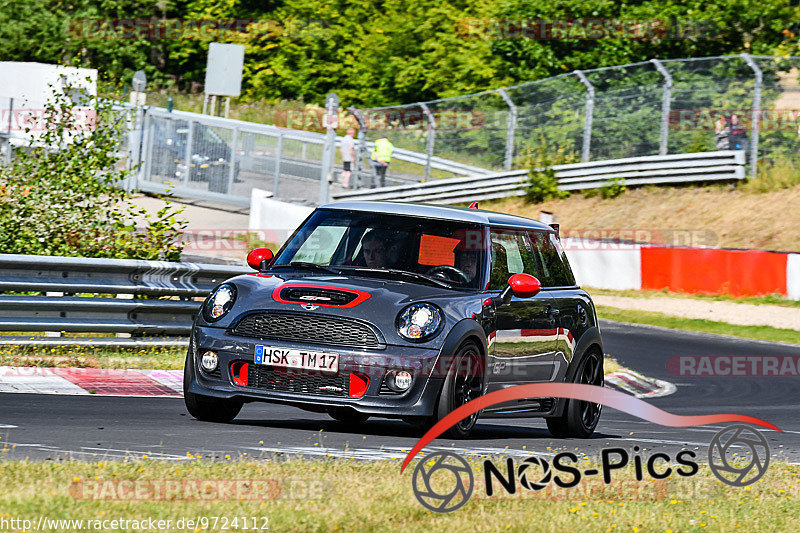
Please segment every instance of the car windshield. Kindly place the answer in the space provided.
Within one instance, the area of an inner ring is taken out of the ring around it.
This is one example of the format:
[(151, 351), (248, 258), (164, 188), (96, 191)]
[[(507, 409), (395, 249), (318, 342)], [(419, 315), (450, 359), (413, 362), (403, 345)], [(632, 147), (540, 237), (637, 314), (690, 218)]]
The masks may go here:
[(299, 268), (312, 268), (316, 265), (356, 274), (382, 276), (393, 275), (400, 279), (425, 283), (428, 277), (434, 284), (458, 288), (480, 288), (485, 260), (484, 232), (479, 224), (364, 212), (329, 210), (317, 210), (286, 244), (273, 263), (274, 267), (295, 265)]

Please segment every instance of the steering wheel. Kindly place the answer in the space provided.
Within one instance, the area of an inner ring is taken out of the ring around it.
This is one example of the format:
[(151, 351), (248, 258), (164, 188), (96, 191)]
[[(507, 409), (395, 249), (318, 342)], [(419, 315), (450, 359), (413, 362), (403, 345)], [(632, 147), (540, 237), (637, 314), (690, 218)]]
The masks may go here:
[(440, 276), (444, 274), (444, 277), (453, 281), (460, 281), (465, 284), (471, 283), (471, 279), (461, 270), (453, 266), (447, 265), (439, 265), (429, 269), (426, 273), (426, 275), (433, 276)]

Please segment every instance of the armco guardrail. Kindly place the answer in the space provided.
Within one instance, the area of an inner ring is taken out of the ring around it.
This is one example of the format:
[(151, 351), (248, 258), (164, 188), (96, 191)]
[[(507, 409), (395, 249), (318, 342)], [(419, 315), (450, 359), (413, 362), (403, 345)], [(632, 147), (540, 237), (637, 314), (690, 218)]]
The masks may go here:
[[(101, 259), (0, 254), (0, 292), (42, 292), (48, 295), (0, 294), (0, 331), (37, 332), (126, 333), (151, 336), (188, 335), (202, 299), (222, 280), (251, 271), (247, 268), (221, 265), (133, 260)], [(16, 344), (15, 339), (0, 336), (0, 341)]]
[[(740, 150), (641, 157), (553, 166), (559, 183), (559, 188), (563, 190), (579, 190), (603, 187), (616, 179), (623, 179), (626, 185), (671, 184), (725, 180), (739, 180), (745, 178), (745, 152)], [(395, 200), (450, 204), (525, 195), (524, 184), (528, 177), (527, 169), (474, 177), (436, 180), (407, 186), (393, 187), (334, 194), (334, 200)]]

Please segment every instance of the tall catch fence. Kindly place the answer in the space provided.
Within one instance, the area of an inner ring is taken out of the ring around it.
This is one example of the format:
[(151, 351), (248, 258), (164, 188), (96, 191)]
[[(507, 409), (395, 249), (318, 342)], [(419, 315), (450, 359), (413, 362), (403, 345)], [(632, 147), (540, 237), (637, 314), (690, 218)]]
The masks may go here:
[(386, 137), (396, 146), (496, 171), (525, 168), (527, 151), (546, 142), (549, 153), (562, 153), (561, 159), (553, 163), (570, 163), (644, 156), (745, 149), (751, 177), (755, 175), (757, 163), (773, 164), (779, 158), (793, 158), (800, 147), (797, 122), (800, 117), (800, 85), (798, 81), (800, 58), (741, 55), (685, 59), (656, 60), (573, 72), (505, 88), (441, 100), (357, 110), (365, 140)]

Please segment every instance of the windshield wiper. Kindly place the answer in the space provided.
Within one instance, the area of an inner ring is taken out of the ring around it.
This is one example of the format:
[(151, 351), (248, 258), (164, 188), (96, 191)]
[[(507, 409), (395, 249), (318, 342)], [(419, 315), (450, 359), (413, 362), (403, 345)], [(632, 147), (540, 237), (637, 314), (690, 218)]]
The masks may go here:
[(343, 267), (348, 270), (352, 270), (361, 273), (371, 273), (393, 275), (414, 279), (416, 281), (421, 281), (430, 283), (443, 288), (454, 288), (453, 284), (440, 278), (403, 270), (397, 269), (374, 268), (362, 267)]
[(280, 264), (272, 265), (271, 268), (288, 267), (292, 268), (301, 269), (321, 271), (338, 275), (341, 275), (341, 271), (323, 265), (319, 265), (311, 262), (296, 261), (288, 264)]

